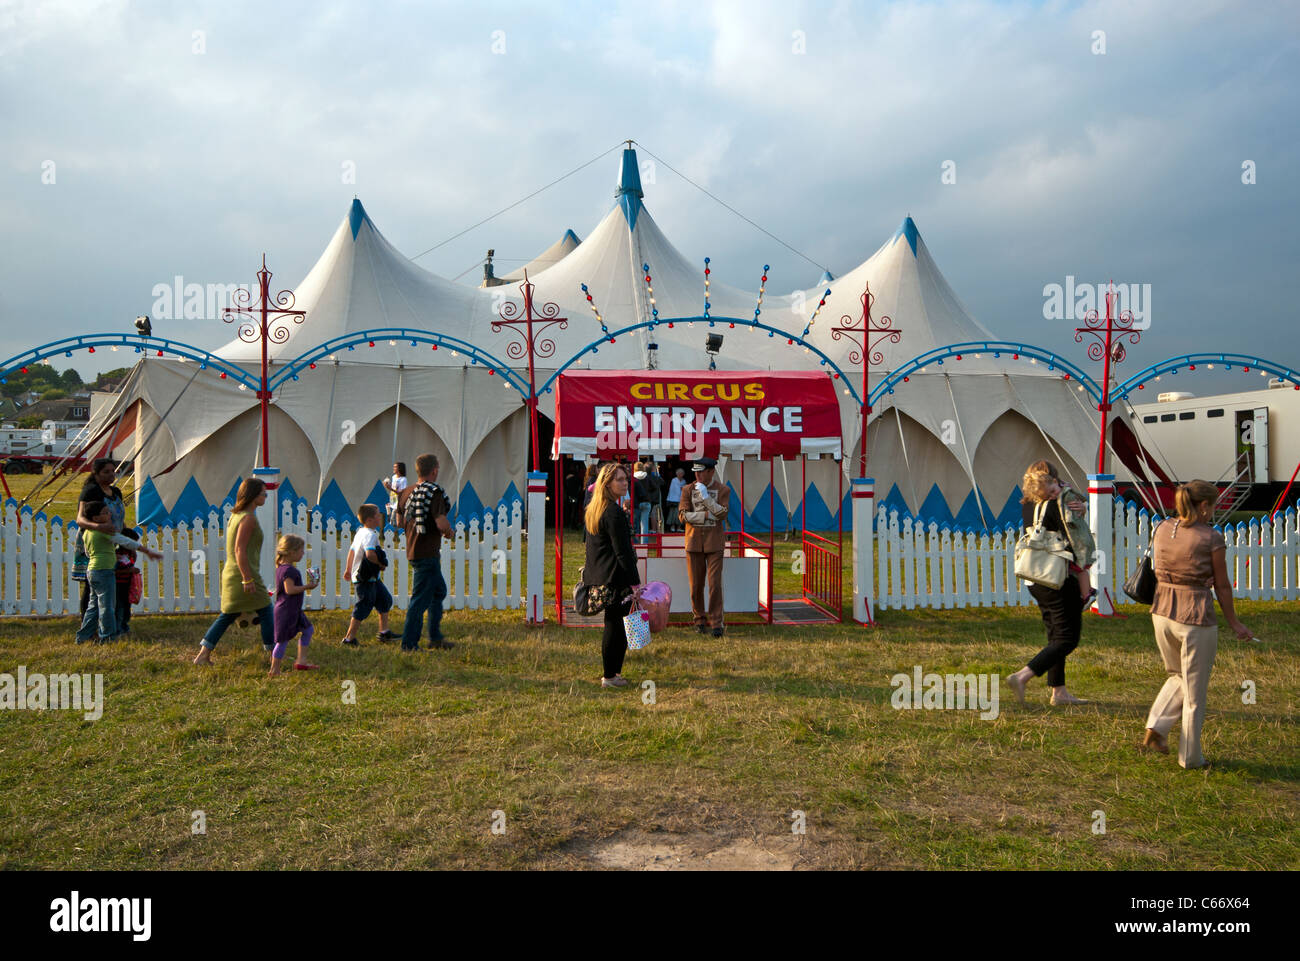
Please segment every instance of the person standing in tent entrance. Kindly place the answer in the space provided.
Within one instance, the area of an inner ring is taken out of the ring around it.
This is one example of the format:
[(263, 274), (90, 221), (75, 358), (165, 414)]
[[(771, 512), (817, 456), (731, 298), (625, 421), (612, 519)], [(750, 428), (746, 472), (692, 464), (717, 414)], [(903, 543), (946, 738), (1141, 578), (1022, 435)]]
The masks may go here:
[(642, 461), (637, 461), (633, 468), (634, 529), (639, 543), (647, 543), (650, 529), (650, 519), (652, 508), (652, 492), (647, 465)]
[(653, 458), (648, 456), (644, 461), (647, 478), (647, 485), (650, 491), (649, 501), (651, 508), (649, 520), (649, 529), (656, 533), (663, 533), (663, 524), (662, 503), (665, 484)]
[(667, 512), (665, 517), (670, 531), (680, 531), (681, 525), (678, 516), (678, 512), (684, 486), (687, 482), (685, 470), (680, 467), (676, 469), (667, 491)]
[(248, 478), (241, 483), (226, 529), (226, 556), (221, 579), (221, 612), (204, 635), (194, 665), (210, 665), (212, 651), (231, 624), (242, 614), (253, 613), (259, 626), (264, 649), (269, 653), (274, 649), (274, 628), (273, 607), (266, 587), (260, 575), (259, 565), (263, 541), (263, 533), (254, 510), (263, 505), (267, 499), (265, 483), (258, 478)]
[[(722, 485), (716, 477), (716, 459), (702, 456), (692, 464), (696, 482), (682, 486), (678, 518), (685, 526), (685, 545), (693, 615), (697, 630), (702, 634), (711, 631), (713, 637), (722, 637), (724, 632), (723, 559), (725, 548), (725, 525), (729, 507), (730, 489)], [(708, 610), (704, 607), (704, 591), (706, 576), (709, 590)]]
[(419, 483), (401, 495), (396, 516), (404, 527), (406, 538), (406, 552), (413, 571), (413, 584), (402, 635), (401, 650), (409, 652), (419, 651), (425, 613), (428, 612), (429, 649), (451, 649), (454, 644), (445, 640), (441, 630), (443, 603), (447, 595), (447, 586), (441, 570), (440, 553), (442, 536), (452, 534), (447, 515), (451, 505), (441, 487), (436, 484), (440, 463), (433, 453), (418, 455), (415, 462)]
[(1051, 705), (1087, 703), (1068, 692), (1065, 681), (1065, 659), (1080, 643), (1085, 592), (1081, 592), (1079, 582), (1087, 573), (1077, 562), (1076, 549), (1070, 540), (1060, 508), (1061, 487), (1056, 468), (1045, 460), (1030, 465), (1022, 480), (1022, 516), (1025, 527), (1032, 526), (1037, 505), (1047, 502), (1042, 521), (1044, 527), (1067, 537), (1070, 554), (1068, 573), (1062, 585), (1056, 590), (1033, 582), (1027, 587), (1039, 606), (1049, 641), (1028, 664), (1006, 678), (1020, 703), (1024, 704), (1024, 691), (1028, 680), (1046, 673), (1051, 692)]
[(382, 480), (382, 484), (389, 494), (387, 509), (390, 524), (395, 527), (401, 527), (395, 520), (400, 495), (408, 488), (407, 469), (405, 462), (394, 462), (393, 467), (393, 472), (391, 477)]

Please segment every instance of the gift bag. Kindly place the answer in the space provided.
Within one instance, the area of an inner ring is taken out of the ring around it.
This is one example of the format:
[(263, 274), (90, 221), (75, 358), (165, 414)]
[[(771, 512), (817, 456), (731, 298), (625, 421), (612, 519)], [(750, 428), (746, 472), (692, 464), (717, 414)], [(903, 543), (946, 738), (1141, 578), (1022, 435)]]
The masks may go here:
[(623, 620), (629, 650), (639, 650), (644, 648), (649, 644), (651, 637), (649, 615), (640, 609), (638, 604), (634, 602), (630, 612)]

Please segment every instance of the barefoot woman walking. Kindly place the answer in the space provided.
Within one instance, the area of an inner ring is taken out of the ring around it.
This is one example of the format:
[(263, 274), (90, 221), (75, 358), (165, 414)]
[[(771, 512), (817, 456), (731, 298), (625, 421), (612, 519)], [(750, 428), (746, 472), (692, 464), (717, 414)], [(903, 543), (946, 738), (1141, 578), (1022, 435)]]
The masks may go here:
[[(1065, 659), (1080, 642), (1084, 604), (1077, 578), (1085, 576), (1071, 550), (1068, 573), (1062, 585), (1056, 589), (1033, 583), (1028, 584), (1028, 590), (1039, 606), (1049, 641), (1028, 664), (1006, 678), (1019, 700), (1023, 704), (1025, 687), (1029, 680), (1046, 673), (1053, 705), (1086, 703), (1067, 691), (1065, 680)], [(1036, 506), (1047, 501), (1042, 524), (1047, 529), (1068, 536), (1057, 498), (1062, 490), (1056, 468), (1047, 461), (1039, 461), (1030, 465), (1023, 478), (1022, 516), (1026, 527), (1032, 526)]]

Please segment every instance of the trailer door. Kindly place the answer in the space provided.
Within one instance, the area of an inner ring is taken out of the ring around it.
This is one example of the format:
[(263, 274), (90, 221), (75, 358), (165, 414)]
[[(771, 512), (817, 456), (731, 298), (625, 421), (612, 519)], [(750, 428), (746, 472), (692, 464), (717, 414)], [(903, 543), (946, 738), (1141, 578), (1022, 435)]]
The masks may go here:
[(1262, 407), (1254, 410), (1253, 430), (1254, 452), (1254, 471), (1253, 478), (1256, 483), (1269, 483), (1268, 418), (1268, 407)]

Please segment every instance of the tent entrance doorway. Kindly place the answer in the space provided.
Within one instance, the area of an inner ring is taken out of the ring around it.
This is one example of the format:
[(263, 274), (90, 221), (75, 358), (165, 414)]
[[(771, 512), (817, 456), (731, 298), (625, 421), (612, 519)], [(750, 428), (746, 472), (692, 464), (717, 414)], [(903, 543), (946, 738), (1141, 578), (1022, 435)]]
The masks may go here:
[[(556, 431), (552, 452), (557, 480), (585, 469), (587, 462), (612, 461), (626, 463), (630, 475), (639, 456), (655, 457), (657, 463), (679, 457), (685, 467), (697, 455), (718, 458), (718, 478), (728, 490), (731, 503), (722, 571), (726, 623), (804, 624), (842, 621), (842, 517), (837, 509), (835, 536), (806, 530), (806, 506), (800, 506), (801, 536), (797, 552), (778, 559), (775, 543), (775, 459), (801, 460), (802, 502), (807, 500), (807, 459), (827, 456), (836, 461), (837, 504), (844, 502), (838, 404), (828, 378), (818, 373), (625, 371), (577, 371), (559, 376), (556, 389)], [(694, 621), (683, 532), (643, 528), (633, 492), (628, 503), (641, 584), (661, 580), (673, 588), (672, 625), (690, 625)], [(565, 524), (562, 512), (555, 523), (556, 617), (561, 624), (600, 626), (604, 617), (583, 617), (574, 612), (571, 595), (582, 557), (565, 559)], [(673, 423), (685, 424), (676, 407), (692, 410), (694, 429), (680, 433), (660, 432), (652, 408), (636, 401), (653, 394), (658, 384), (685, 385), (690, 401), (674, 405)], [(756, 472), (760, 491), (766, 486), (766, 530), (754, 530), (763, 520), (750, 513), (749, 487)], [(577, 500), (557, 486), (552, 499), (564, 511)], [(714, 399), (719, 396), (762, 398), (762, 403), (728, 405)], [(748, 436), (736, 436), (735, 425), (749, 426)], [(718, 385), (749, 387), (743, 390), (717, 390)]]

